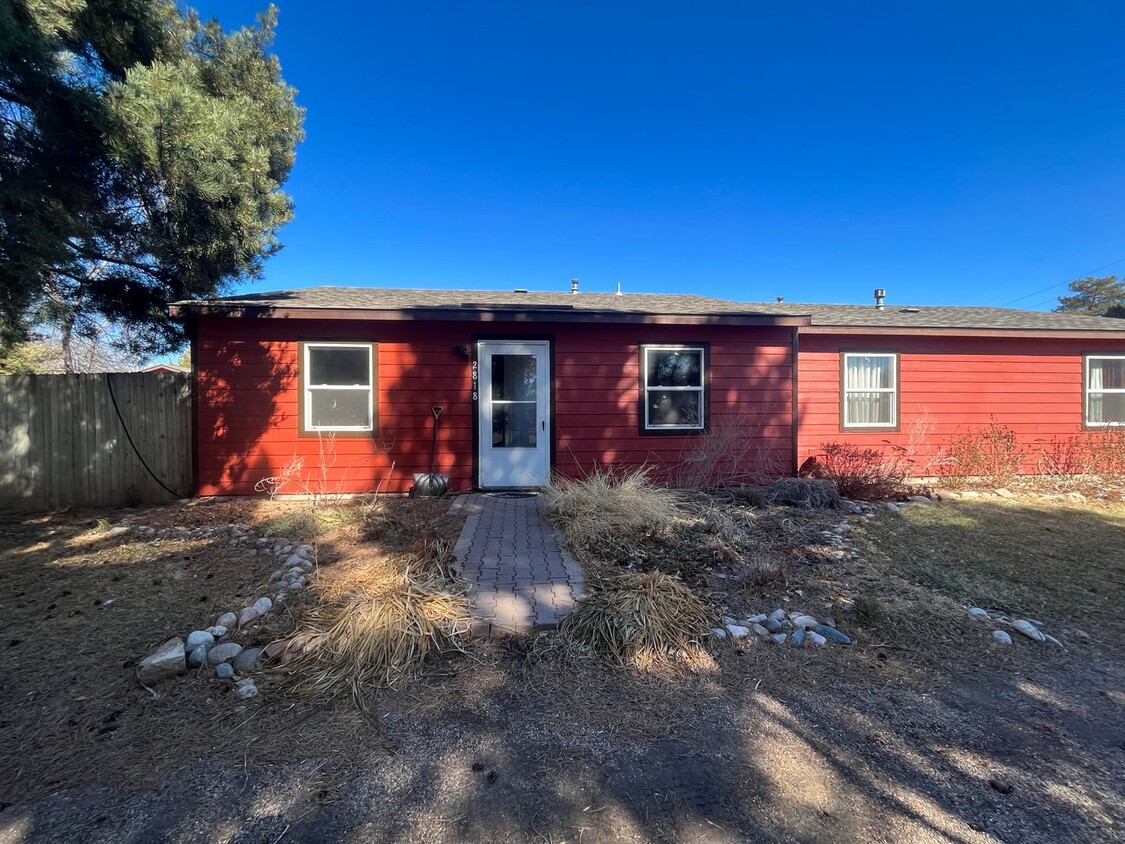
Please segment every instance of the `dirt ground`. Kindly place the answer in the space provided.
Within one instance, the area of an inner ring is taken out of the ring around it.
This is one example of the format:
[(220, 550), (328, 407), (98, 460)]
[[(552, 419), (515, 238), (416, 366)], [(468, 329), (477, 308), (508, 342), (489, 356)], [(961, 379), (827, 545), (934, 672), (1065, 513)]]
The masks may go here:
[[(756, 513), (755, 524), (770, 536), (760, 553), (786, 558), (783, 581), (748, 580), (712, 533), (699, 529), (711, 559), (688, 572), (718, 611), (766, 611), (783, 603), (822, 612), (859, 598), (868, 615), (837, 618), (857, 643), (849, 648), (719, 647), (712, 670), (639, 674), (577, 657), (553, 636), (480, 642), (438, 659), (421, 679), (371, 701), (366, 716), (348, 699), (297, 699), (279, 678), (264, 677), (259, 698), (239, 703), (224, 684), (194, 673), (147, 692), (133, 678), (135, 662), (171, 635), (212, 623), (218, 612), (254, 596), (272, 562), (217, 540), (154, 541), (112, 531), (125, 512), (3, 516), (0, 532), (0, 841), (366, 842), (1117, 841), (1125, 824), (1125, 663), (1120, 654), (1125, 566), (1125, 506), (1069, 505), (1024, 500), (955, 501), (852, 521), (859, 557), (837, 558), (819, 532), (842, 517), (776, 509)], [(309, 531), (300, 512), (263, 502), (224, 502), (146, 512), (148, 525), (247, 524), (264, 532)], [(1037, 618), (1059, 633), (1081, 627), (1092, 635), (1089, 645), (1068, 634), (1065, 650), (1020, 641), (1008, 651), (990, 647), (987, 626), (967, 620), (962, 605), (975, 603)], [(388, 529), (374, 542), (359, 539), (342, 511), (314, 539), (319, 565), (329, 568), (376, 549), (402, 552), (411, 531)], [(457, 523), (405, 500), (391, 522), (442, 538), (456, 534)], [(285, 632), (294, 620), (282, 614), (264, 637)]]

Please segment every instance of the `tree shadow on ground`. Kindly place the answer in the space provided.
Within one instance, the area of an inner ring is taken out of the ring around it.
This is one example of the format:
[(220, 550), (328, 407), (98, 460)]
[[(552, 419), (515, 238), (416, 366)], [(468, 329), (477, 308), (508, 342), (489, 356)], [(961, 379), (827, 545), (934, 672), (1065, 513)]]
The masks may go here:
[[(694, 841), (1115, 841), (1125, 817), (1119, 786), (1124, 735), (1115, 693), (1125, 687), (1125, 666), (1111, 650), (1096, 644), (1063, 652), (1022, 644), (1011, 652), (991, 652), (983, 628), (979, 652), (967, 656), (959, 674), (937, 676), (921, 687), (883, 683), (856, 663), (851, 650), (754, 649), (750, 654), (721, 650), (716, 673), (682, 677), (644, 677), (564, 655), (539, 654), (527, 642), (492, 642), (473, 647), (473, 658), (441, 659), (428, 679), (375, 701), (376, 720), (369, 726), (394, 742), (394, 754), (363, 751), (279, 758), (276, 764), (234, 765), (222, 753), (186, 766), (156, 789), (130, 793), (103, 783), (10, 807), (0, 815), (0, 840), (450, 841)], [(319, 773), (326, 760), (335, 769), (328, 781)], [(256, 707), (278, 707), (267, 694)], [(1091, 529), (1113, 529), (1109, 520)]]

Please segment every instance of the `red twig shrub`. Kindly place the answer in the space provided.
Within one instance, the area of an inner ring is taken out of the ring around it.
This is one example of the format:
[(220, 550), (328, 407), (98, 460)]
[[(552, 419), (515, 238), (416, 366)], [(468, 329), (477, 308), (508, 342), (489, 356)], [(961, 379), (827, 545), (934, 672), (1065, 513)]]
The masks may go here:
[(830, 442), (821, 445), (822, 452), (806, 470), (811, 476), (832, 482), (843, 497), (859, 500), (879, 500), (900, 496), (907, 473), (907, 468), (900, 449), (893, 448), (890, 455), (873, 448), (865, 448), (848, 443)]

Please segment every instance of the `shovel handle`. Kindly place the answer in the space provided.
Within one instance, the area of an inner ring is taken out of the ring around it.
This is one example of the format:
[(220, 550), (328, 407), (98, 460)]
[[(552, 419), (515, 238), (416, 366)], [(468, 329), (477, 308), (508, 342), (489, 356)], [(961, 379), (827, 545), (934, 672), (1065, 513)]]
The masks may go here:
[(442, 405), (435, 405), (431, 407), (431, 411), (434, 417), (435, 421), (439, 418), (442, 413), (444, 409)]

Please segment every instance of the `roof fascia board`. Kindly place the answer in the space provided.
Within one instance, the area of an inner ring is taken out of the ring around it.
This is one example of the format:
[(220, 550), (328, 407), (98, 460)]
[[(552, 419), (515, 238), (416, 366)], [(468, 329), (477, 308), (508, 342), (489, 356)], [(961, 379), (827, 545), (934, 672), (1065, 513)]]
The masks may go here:
[(812, 319), (808, 316), (779, 316), (763, 314), (669, 314), (617, 311), (572, 311), (524, 309), (519, 311), (449, 308), (382, 310), (339, 308), (276, 308), (256, 306), (211, 306), (204, 304), (174, 304), (168, 307), (172, 317), (207, 316), (238, 318), (309, 319), (376, 321), (415, 320), (520, 323), (554, 322), (581, 323), (621, 323), (701, 325), (792, 326), (806, 327)]
[(1110, 329), (1102, 330), (1047, 329), (993, 328), (961, 328), (870, 326), (811, 326), (802, 326), (799, 330), (801, 334), (836, 335), (942, 336), (1047, 338), (1078, 339), (1096, 338), (1115, 340), (1125, 340), (1125, 326), (1120, 330)]

